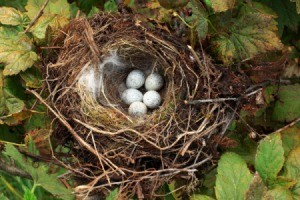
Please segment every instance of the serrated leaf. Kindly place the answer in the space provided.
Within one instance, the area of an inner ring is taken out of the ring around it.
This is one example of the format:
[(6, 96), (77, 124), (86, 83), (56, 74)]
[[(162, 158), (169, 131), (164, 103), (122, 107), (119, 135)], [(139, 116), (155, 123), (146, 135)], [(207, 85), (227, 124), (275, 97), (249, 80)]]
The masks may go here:
[(34, 67), (33, 67), (29, 69), (28, 68), (25, 72), (21, 72), (20, 74), (21, 78), (25, 81), (26, 85), (26, 87), (34, 88), (38, 88), (42, 87), (42, 76), (38, 69)]
[(6, 63), (3, 73), (5, 76), (10, 75), (14, 75), (31, 67), (38, 58), (37, 54), (32, 50), (32, 43), (29, 37), (28, 37), (23, 33), (17, 33), (17, 31), (12, 28), (0, 27), (0, 62)]
[(284, 165), (284, 172), (285, 177), (293, 179), (297, 179), (300, 178), (300, 146), (297, 147), (291, 151), (290, 152)]
[(290, 0), (291, 2), (295, 2), (296, 4), (297, 13), (300, 14), (300, 1), (298, 0)]
[(106, 200), (117, 200), (118, 198), (119, 190), (120, 189), (116, 188), (114, 190), (110, 192), (108, 196), (107, 195)]
[(296, 32), (298, 31), (298, 25), (300, 21), (300, 14), (299, 16), (296, 12), (296, 5), (287, 0), (271, 0), (273, 1), (267, 0), (259, 0), (264, 3), (275, 11), (278, 15), (278, 20), (277, 18), (279, 31), (280, 37), (282, 34), (285, 26), (286, 27), (287, 27), (293, 31)]
[(215, 12), (223, 12), (228, 10), (233, 9), (233, 8), (235, 4), (235, 0), (210, 0), (211, 4), (212, 7)]
[(200, 2), (196, 0), (191, 0), (186, 7), (192, 10), (192, 15), (188, 17), (186, 17), (186, 21), (193, 27), (193, 30), (191, 31), (196, 31), (197, 34), (200, 40), (205, 38), (207, 34), (208, 30), (208, 18), (207, 20), (208, 14), (201, 2)]
[(284, 122), (287, 121), (291, 121), (295, 119), (300, 117), (300, 84), (294, 84), (296, 85), (280, 86), (278, 93), (278, 100), (276, 101), (272, 115), (272, 119), (276, 121), (280, 121)]
[[(30, 30), (36, 38), (40, 39), (44, 39), (48, 26), (50, 26), (53, 30), (54, 31), (68, 24), (70, 16), (71, 16), (70, 9), (70, 4), (68, 4), (67, 0), (50, 0), (46, 7), (45, 8), (43, 14), (38, 20), (35, 24)], [(28, 0), (26, 7), (27, 12), (26, 13), (32, 21), (35, 18), (43, 4), (44, 4), (44, 0)]]
[(23, 12), (24, 10), (25, 12), (25, 6), (27, 2), (27, 0), (1, 0), (0, 3), (0, 7), (12, 7), (17, 9)]
[(272, 190), (269, 190), (264, 197), (263, 200), (293, 200), (293, 197), (290, 191), (289, 190), (282, 187), (278, 187)]
[(283, 146), (285, 154), (286, 158), (287, 157), (291, 150), (295, 148), (296, 146), (300, 145), (300, 126), (295, 125), (295, 126), (289, 128), (282, 131), (281, 133)]
[(190, 200), (213, 200), (215, 199), (209, 196), (197, 194), (193, 194), (190, 198)]
[(255, 173), (254, 177), (251, 183), (249, 188), (246, 193), (245, 200), (261, 200), (266, 193), (267, 192), (267, 188), (265, 184), (263, 182), (261, 178), (258, 173)]
[(21, 12), (11, 7), (0, 7), (0, 23), (7, 25), (11, 25), (16, 26), (24, 23), (25, 17)]
[(9, 115), (21, 112), (25, 107), (25, 103), (20, 99), (13, 94), (13, 92), (10, 87), (11, 82), (12, 78), (3, 76), (3, 72), (4, 71), (0, 70), (0, 116), (3, 117), (7, 115)]
[(223, 20), (214, 26), (219, 28), (222, 32), (216, 32), (212, 39), (212, 43), (213, 49), (217, 54), (222, 61), (226, 64), (236, 61), (240, 61), (252, 58), (258, 54), (281, 49), (282, 45), (277, 33), (277, 23), (274, 19), (274, 16), (267, 14), (261, 12), (256, 9), (250, 9), (249, 6), (244, 6), (239, 12), (237, 16), (233, 18), (226, 13), (218, 17)]
[(234, 153), (225, 153), (221, 158), (218, 163), (216, 185), (215, 190), (217, 199), (227, 200), (237, 200), (244, 199), (245, 194), (252, 180), (252, 176), (249, 169), (248, 169), (245, 161), (241, 157)]
[(255, 160), (255, 168), (258, 172), (260, 175), (262, 179), (266, 184), (271, 180), (275, 180), (277, 176), (277, 175), (283, 166), (284, 160), (284, 150), (282, 146), (281, 135), (278, 133), (274, 134), (269, 135), (262, 140), (260, 141), (257, 152)]
[(13, 159), (22, 167), (22, 169), (29, 173), (32, 177), (36, 184), (42, 187), (55, 196), (68, 200), (69, 199), (73, 199), (73, 197), (70, 191), (63, 186), (58, 180), (57, 174), (50, 174), (48, 173), (49, 169), (48, 165), (44, 163), (39, 163), (38, 167), (33, 167), (33, 162), (28, 157), (26, 161), (22, 155), (12, 144), (9, 144), (5, 145), (5, 150), (4, 154), (11, 157)]

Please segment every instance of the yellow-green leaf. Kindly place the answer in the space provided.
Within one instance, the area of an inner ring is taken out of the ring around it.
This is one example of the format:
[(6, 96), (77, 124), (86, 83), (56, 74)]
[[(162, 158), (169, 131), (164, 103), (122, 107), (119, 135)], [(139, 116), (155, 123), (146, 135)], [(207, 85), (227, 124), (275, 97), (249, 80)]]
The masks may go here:
[(284, 166), (285, 174), (285, 175), (287, 178), (296, 179), (300, 178), (300, 146), (297, 147), (291, 151), (290, 152), (288, 156)]
[(216, 33), (212, 36), (212, 43), (213, 49), (219, 57), (225, 64), (229, 64), (235, 61), (239, 61), (252, 58), (258, 54), (281, 49), (282, 48), (282, 44), (278, 36), (277, 22), (274, 20), (274, 16), (270, 14), (263, 13), (256, 9), (249, 9), (249, 5), (247, 8), (241, 9), (236, 17), (220, 16), (216, 22), (215, 27), (218, 27), (219, 30), (215, 29)]
[[(54, 31), (68, 24), (70, 16), (71, 16), (70, 9), (70, 4), (68, 4), (67, 0), (50, 0), (45, 9), (42, 16), (41, 16), (35, 24), (30, 30), (37, 39), (44, 39), (48, 26), (50, 26), (53, 31)], [(26, 13), (32, 21), (38, 13), (41, 7), (44, 3), (44, 0), (28, 0), (28, 2), (25, 8), (26, 8), (27, 12)]]
[(235, 0), (210, 0), (211, 4), (212, 7), (215, 12), (223, 12), (233, 8), (235, 4)]
[(281, 134), (277, 133), (276, 134), (272, 134), (264, 138), (259, 144), (255, 160), (255, 168), (261, 176), (262, 180), (266, 183), (271, 180), (275, 180), (279, 171), (280, 171), (283, 165), (284, 161), (284, 150), (282, 146)]
[(253, 177), (250, 172), (245, 161), (238, 155), (234, 153), (225, 153), (221, 158), (218, 163), (216, 183), (215, 191), (217, 199), (228, 200), (237, 200), (244, 199), (246, 191), (248, 189)]
[(34, 62), (38, 60), (38, 56), (32, 49), (32, 43), (29, 37), (22, 33), (18, 33), (14, 30), (12, 28), (0, 27), (0, 62), (5, 63), (5, 67), (3, 73), (5, 76), (10, 75), (14, 75), (31, 67), (34, 63)]
[(258, 173), (256, 173), (251, 183), (249, 188), (246, 193), (245, 200), (261, 200), (264, 195), (265, 195), (267, 191), (267, 187), (266, 187)]
[(211, 196), (197, 194), (193, 194), (190, 198), (190, 200), (214, 200), (214, 198), (210, 197)]
[(24, 72), (21, 72), (20, 74), (21, 78), (25, 81), (27, 87), (35, 88), (39, 88), (42, 87), (42, 76), (38, 69), (35, 67), (33, 67), (28, 69)]
[(293, 185), (295, 186), (291, 189), (294, 199), (300, 199), (300, 178), (298, 178), (297, 181), (296, 185)]
[(293, 200), (293, 198), (292, 193), (287, 189), (282, 187), (278, 187), (272, 190), (269, 190), (263, 198), (263, 200)]
[(22, 24), (26, 18), (25, 17), (21, 12), (11, 7), (0, 7), (0, 23), (7, 25), (12, 25), (14, 26)]

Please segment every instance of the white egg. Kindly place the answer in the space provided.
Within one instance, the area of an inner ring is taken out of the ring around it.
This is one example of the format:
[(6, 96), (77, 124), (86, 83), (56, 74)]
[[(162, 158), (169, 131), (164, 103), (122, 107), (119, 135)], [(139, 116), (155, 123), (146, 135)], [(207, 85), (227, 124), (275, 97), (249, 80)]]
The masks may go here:
[(147, 106), (142, 102), (135, 102), (131, 104), (130, 105), (128, 111), (131, 116), (134, 117), (140, 117), (146, 114), (147, 114)]
[(146, 78), (145, 85), (146, 90), (151, 91), (149, 90), (154, 90), (156, 91), (161, 89), (162, 88), (164, 83), (163, 78), (160, 74), (156, 73), (153, 73), (151, 74)]
[(145, 82), (145, 77), (144, 73), (140, 70), (134, 70), (132, 71), (128, 74), (128, 75), (126, 79), (126, 85), (128, 88), (132, 88), (137, 89), (143, 86)]
[(161, 97), (159, 93), (155, 91), (151, 90), (152, 91), (149, 91), (144, 94), (143, 101), (146, 106), (151, 109), (158, 108), (161, 103)]
[(121, 98), (125, 104), (129, 105), (134, 102), (141, 102), (143, 99), (143, 95), (140, 91), (136, 89), (131, 88), (126, 90), (122, 93)]

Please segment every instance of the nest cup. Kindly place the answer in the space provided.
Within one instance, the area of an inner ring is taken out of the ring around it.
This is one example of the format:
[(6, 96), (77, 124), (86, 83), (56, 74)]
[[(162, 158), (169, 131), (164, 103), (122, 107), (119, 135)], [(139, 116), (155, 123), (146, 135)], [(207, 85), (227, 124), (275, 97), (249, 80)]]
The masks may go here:
[[(113, 186), (121, 186), (123, 193), (130, 196), (142, 190), (149, 199), (154, 191), (165, 183), (180, 175), (187, 177), (194, 178), (196, 169), (212, 159), (210, 151), (214, 145), (209, 138), (221, 129), (224, 121), (224, 110), (220, 104), (214, 104), (192, 105), (186, 102), (196, 99), (217, 97), (214, 87), (215, 81), (219, 75), (204, 53), (197, 53), (182, 44), (180, 40), (167, 31), (160, 29), (150, 29), (133, 15), (129, 14), (108, 14), (102, 13), (89, 20), (83, 19), (76, 19), (61, 32), (54, 41), (53, 46), (60, 48), (53, 49), (45, 60), (47, 64), (47, 71), (45, 77), (50, 94), (49, 99), (51, 105), (65, 121), (60, 120), (62, 126), (57, 127), (53, 136), (61, 139), (62, 144), (67, 145), (71, 148), (71, 154), (77, 158), (77, 162), (71, 165), (79, 185), (76, 191), (79, 196), (87, 196), (92, 191), (105, 192)], [(149, 112), (146, 116), (139, 118), (134, 118), (128, 115), (127, 106), (121, 102), (120, 93), (120, 86), (132, 69), (140, 69), (144, 71), (155, 71), (164, 76), (165, 83), (161, 93), (163, 101), (159, 109)]]

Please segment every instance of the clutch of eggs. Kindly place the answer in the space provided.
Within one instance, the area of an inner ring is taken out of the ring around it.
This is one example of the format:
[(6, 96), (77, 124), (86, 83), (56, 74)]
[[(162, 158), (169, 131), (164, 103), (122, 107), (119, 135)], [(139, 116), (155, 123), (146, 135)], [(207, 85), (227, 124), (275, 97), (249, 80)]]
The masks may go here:
[[(121, 93), (121, 98), (123, 102), (129, 105), (128, 112), (130, 116), (137, 117), (141, 117), (147, 114), (148, 109), (155, 109), (159, 107), (162, 101), (161, 97), (157, 90), (159, 90), (163, 87), (164, 81), (161, 75), (157, 73), (153, 73), (149, 74), (146, 79), (144, 72), (136, 69), (130, 72), (127, 77), (125, 83), (127, 89)], [(144, 95), (137, 89), (142, 88), (143, 85), (147, 91)], [(119, 92), (120, 90), (122, 88), (119, 88)]]

